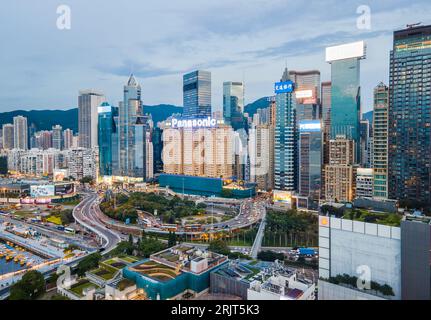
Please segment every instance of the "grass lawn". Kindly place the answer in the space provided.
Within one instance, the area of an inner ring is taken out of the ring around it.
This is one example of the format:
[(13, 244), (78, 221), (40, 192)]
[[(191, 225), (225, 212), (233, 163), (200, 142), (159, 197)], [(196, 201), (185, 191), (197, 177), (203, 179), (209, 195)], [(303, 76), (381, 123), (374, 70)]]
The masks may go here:
[(84, 296), (83, 295), (83, 291), (87, 288), (91, 287), (95, 287), (96, 289), (100, 288), (98, 286), (92, 283), (87, 280), (83, 280), (79, 282), (71, 287), (70, 291), (71, 291), (80, 297)]
[(104, 279), (105, 280), (109, 280), (113, 278), (116, 273), (116, 272), (108, 270), (105, 268), (101, 268), (91, 271), (91, 273), (96, 275)]
[(134, 263), (138, 261), (139, 261), (139, 259), (135, 257), (131, 256), (126, 256), (124, 257), (119, 257), (119, 259), (123, 260), (130, 263)]

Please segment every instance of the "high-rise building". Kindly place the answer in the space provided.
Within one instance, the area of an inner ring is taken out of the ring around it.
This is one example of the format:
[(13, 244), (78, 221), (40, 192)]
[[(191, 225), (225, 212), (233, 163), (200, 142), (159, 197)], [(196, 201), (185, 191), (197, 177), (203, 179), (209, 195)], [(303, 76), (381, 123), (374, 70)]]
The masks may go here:
[(73, 130), (69, 129), (65, 129), (63, 132), (63, 141), (64, 145), (63, 146), (64, 150), (67, 150), (73, 147), (73, 139), (74, 133), (73, 135)]
[(112, 106), (108, 103), (104, 101), (98, 109), (98, 135), (99, 157), (99, 172), (101, 176), (111, 176), (113, 172), (112, 163), (113, 148), (112, 137), (116, 130), (113, 118), (113, 110)]
[(223, 82), (223, 116), (225, 123), (232, 126), (235, 130), (242, 129), (246, 127), (246, 120), (244, 116), (244, 86), (242, 82)]
[(163, 131), (163, 158), (164, 172), (170, 174), (207, 177), (220, 178), (232, 178), (233, 174), (234, 160), (234, 132), (231, 127), (223, 124), (219, 124), (214, 126), (173, 128), (170, 124), (165, 124)]
[(285, 68), (280, 84), (276, 84), (276, 87), (286, 88), (286, 90), (276, 90), (276, 115), (275, 134), (274, 157), (274, 187), (276, 190), (291, 191), (297, 190), (297, 138), (296, 111), (296, 101), (293, 90), (294, 84), (289, 78), (289, 74), (287, 68)]
[(271, 160), (271, 147), (273, 147), (273, 131), (271, 129), (269, 124), (265, 124), (253, 123), (253, 124), (249, 133), (249, 140), (248, 145), (250, 160), (250, 182), (256, 183), (259, 189), (264, 190), (272, 190), (272, 171)]
[(13, 118), (14, 128), (14, 147), (15, 149), (26, 150), (28, 149), (28, 131), (27, 118), (22, 116), (17, 116)]
[(369, 198), (373, 197), (373, 169), (369, 168), (357, 168), (356, 173), (356, 190), (355, 194), (356, 198)]
[(46, 150), (52, 148), (52, 143), (53, 139), (52, 138), (53, 132), (51, 131), (45, 131), (47, 130), (43, 131), (36, 132), (35, 137), (35, 148), (43, 150)]
[(162, 130), (160, 127), (154, 127), (153, 130), (152, 140), (153, 148), (153, 158), (154, 162), (153, 166), (155, 175), (156, 174), (164, 172), (163, 171), (162, 151), (163, 151)]
[[(322, 120), (323, 143), (322, 152), (322, 160), (323, 164), (322, 169), (322, 182), (326, 181), (325, 180), (325, 171), (324, 169), (327, 164), (329, 164), (329, 146), (331, 126), (331, 103), (332, 85), (330, 81), (328, 82), (322, 82), (321, 87), (321, 98)], [(321, 190), (321, 194), (325, 196), (325, 183), (322, 183)]]
[(187, 118), (204, 117), (211, 116), (211, 73), (207, 71), (198, 70), (187, 74), (183, 75), (183, 105), (184, 107), (183, 116)]
[(389, 88), (381, 82), (374, 90), (373, 130), (373, 144), (372, 161), (374, 170), (373, 189), (373, 197), (377, 198), (386, 199), (388, 198), (388, 137), (389, 123), (388, 118), (389, 108)]
[(8, 150), (12, 150), (14, 147), (14, 125), (12, 124), (4, 124), (2, 127), (2, 133), (3, 145), (3, 149)]
[(354, 140), (356, 149), (356, 164), (360, 159), (360, 108), (361, 104), (360, 71), (360, 61), (365, 58), (365, 43), (362, 41), (359, 42), (326, 48), (326, 61), (331, 64), (331, 127), (330, 138), (335, 139), (337, 135), (344, 135), (349, 139)]
[(390, 55), (389, 113), (389, 154), (388, 165), (389, 197), (393, 199), (418, 201), (418, 206), (431, 205), (431, 104), (431, 88), (430, 84), (431, 70), (431, 26), (418, 26), (394, 32), (393, 50)]
[(52, 127), (52, 146), (53, 148), (58, 150), (62, 150), (63, 146), (62, 139), (62, 128), (60, 125), (56, 125)]
[(370, 157), (371, 153), (369, 149), (371, 146), (370, 142), (371, 140), (371, 125), (368, 119), (362, 119), (360, 122), (360, 144), (361, 142), (360, 151), (361, 158), (360, 161), (360, 165), (365, 168), (370, 168), (371, 164), (371, 160)]
[(137, 117), (142, 115), (141, 87), (134, 76), (132, 74), (124, 88), (124, 96), (123, 100), (119, 105), (119, 141), (118, 145), (119, 149), (119, 175), (124, 176), (133, 177), (135, 176), (134, 165), (134, 123), (136, 125)]
[(298, 202), (302, 200), (306, 203), (301, 207), (312, 209), (317, 209), (321, 197), (322, 173), (322, 137), (321, 120), (304, 120), (299, 123), (299, 162), (298, 166), (299, 174), (299, 195), (303, 199), (298, 198)]
[(296, 117), (297, 123), (304, 120), (316, 120), (321, 118), (320, 102), (321, 100), (320, 91), (321, 93), (320, 71), (316, 70), (309, 71), (289, 71), (289, 77), (295, 84), (296, 110)]
[(35, 135), (37, 131), (37, 127), (36, 127), (35, 123), (31, 123), (31, 125), (29, 127), (29, 149), (36, 148)]
[(81, 90), (79, 93), (78, 104), (79, 108), (78, 117), (79, 139), (79, 146), (83, 148), (92, 148), (97, 147), (98, 135), (98, 108), (105, 100), (103, 93), (93, 90)]
[(354, 165), (355, 153), (355, 142), (342, 135), (340, 135), (334, 140), (330, 140), (329, 145), (329, 164), (325, 166), (325, 199), (329, 201), (335, 201), (346, 202), (353, 201), (355, 194), (355, 169)]

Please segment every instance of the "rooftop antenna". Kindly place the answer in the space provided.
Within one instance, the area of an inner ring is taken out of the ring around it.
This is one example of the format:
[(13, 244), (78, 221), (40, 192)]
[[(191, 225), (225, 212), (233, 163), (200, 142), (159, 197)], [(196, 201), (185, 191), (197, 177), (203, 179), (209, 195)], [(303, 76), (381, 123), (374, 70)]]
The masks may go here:
[(422, 23), (423, 22), (420, 22), (412, 24), (408, 24), (405, 26), (409, 29), (413, 28), (414, 27), (420, 26)]

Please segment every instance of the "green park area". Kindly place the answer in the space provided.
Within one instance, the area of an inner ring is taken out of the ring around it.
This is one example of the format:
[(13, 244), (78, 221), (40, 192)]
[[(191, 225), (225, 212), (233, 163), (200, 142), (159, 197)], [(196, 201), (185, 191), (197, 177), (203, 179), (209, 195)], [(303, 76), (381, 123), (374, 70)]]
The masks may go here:
[(348, 219), (356, 221), (379, 224), (389, 226), (399, 227), (402, 219), (402, 216), (396, 213), (390, 213), (376, 212), (370, 211), (363, 209), (345, 209), (344, 212), (343, 219)]
[(154, 193), (142, 193), (136, 192), (127, 196), (123, 194), (117, 194), (109, 198), (107, 196), (100, 206), (102, 211), (108, 216), (113, 219), (125, 222), (127, 219), (132, 223), (136, 223), (138, 218), (138, 211), (148, 212), (152, 214), (156, 211), (158, 216), (161, 218), (164, 223), (180, 223), (182, 218), (202, 215), (205, 211), (206, 205), (201, 203), (201, 204), (196, 205), (194, 201), (185, 200), (178, 197), (171, 197), (161, 196)]

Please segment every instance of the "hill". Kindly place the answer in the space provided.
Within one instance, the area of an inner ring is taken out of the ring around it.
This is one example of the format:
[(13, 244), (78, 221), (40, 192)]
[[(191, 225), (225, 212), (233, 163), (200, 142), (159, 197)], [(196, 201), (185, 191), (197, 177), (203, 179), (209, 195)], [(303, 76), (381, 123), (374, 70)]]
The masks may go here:
[[(69, 128), (78, 133), (78, 108), (68, 110), (36, 110), (28, 111), (20, 110), (0, 113), (0, 127), (6, 123), (13, 123), (13, 117), (21, 115), (27, 118), (29, 127), (33, 122), (38, 130), (51, 130), (53, 125), (59, 124), (65, 129)], [(143, 106), (145, 112), (151, 114), (154, 121), (156, 123), (164, 120), (173, 114), (178, 113), (182, 113), (182, 107), (164, 104), (151, 106)]]

